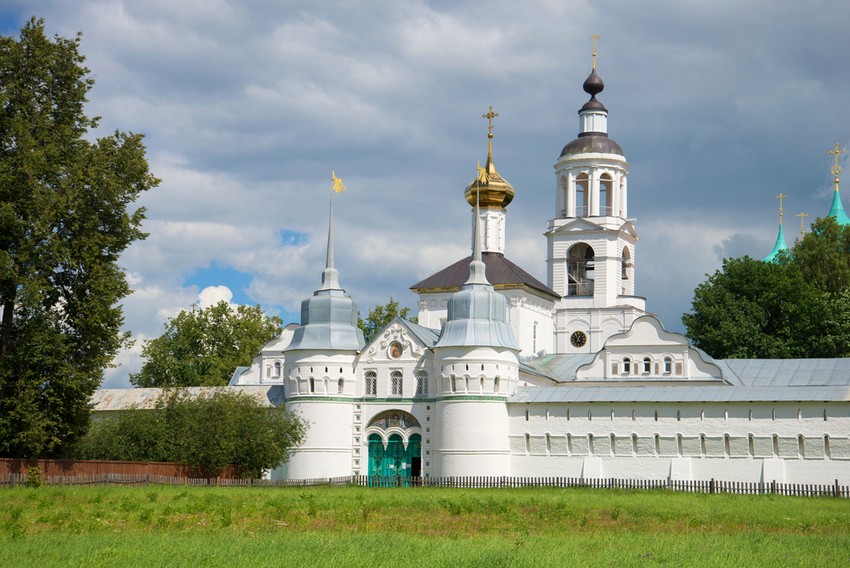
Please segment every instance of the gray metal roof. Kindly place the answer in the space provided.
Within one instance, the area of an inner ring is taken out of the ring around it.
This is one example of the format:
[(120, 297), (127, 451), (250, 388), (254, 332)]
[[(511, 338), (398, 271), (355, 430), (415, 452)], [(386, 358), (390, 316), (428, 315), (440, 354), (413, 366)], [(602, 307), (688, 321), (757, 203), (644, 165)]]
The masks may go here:
[(429, 328), (404, 320), (399, 320), (408, 328), (412, 335), (413, 335), (423, 343), (428, 348), (433, 347), (437, 340), (438, 340), (440, 331)]
[(759, 387), (745, 388), (727, 385), (723, 386), (690, 385), (662, 386), (592, 386), (575, 384), (567, 386), (543, 387), (519, 387), (509, 401), (513, 403), (606, 402), (717, 402), (799, 401), (850, 401), (850, 385), (841, 387)]
[(576, 369), (593, 360), (594, 354), (544, 356), (527, 362), (532, 367), (565, 384), (555, 387), (521, 387), (510, 401), (515, 402), (723, 402), (746, 401), (850, 401), (850, 359), (787, 359), (783, 360), (743, 359), (716, 360), (701, 352), (702, 356), (719, 367), (727, 384), (707, 385), (703, 382), (660, 383), (654, 386), (643, 381), (639, 384), (627, 384), (628, 380), (612, 381), (608, 384), (587, 384), (575, 381)]

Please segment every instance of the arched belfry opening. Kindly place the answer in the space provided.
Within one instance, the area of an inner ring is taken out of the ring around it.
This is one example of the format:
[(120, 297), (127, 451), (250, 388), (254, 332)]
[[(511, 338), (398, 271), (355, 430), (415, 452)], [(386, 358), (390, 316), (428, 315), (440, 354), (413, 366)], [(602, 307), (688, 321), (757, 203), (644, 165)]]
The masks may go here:
[(594, 292), (594, 281), (593, 277), (594, 263), (594, 249), (585, 243), (577, 243), (569, 249), (567, 261), (568, 283), (568, 289), (567, 291), (569, 296), (592, 296)]
[(599, 210), (598, 214), (602, 216), (613, 216), (613, 181), (610, 175), (605, 173), (600, 176), (599, 185)]
[(575, 186), (575, 202), (576, 206), (575, 213), (575, 217), (587, 217), (590, 213), (590, 179), (587, 173), (581, 173), (576, 177)]
[(365, 431), (368, 448), (368, 476), (377, 478), (414, 477), (421, 477), (421, 425), (414, 416), (401, 410), (389, 410), (376, 415), (369, 423)]

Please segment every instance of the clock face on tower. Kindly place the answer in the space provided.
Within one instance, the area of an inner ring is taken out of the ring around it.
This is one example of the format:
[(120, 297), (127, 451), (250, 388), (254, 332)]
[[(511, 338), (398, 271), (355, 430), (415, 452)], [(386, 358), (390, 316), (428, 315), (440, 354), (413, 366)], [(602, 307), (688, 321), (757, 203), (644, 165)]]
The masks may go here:
[(587, 341), (587, 337), (585, 333), (581, 331), (574, 331), (570, 337), (570, 341), (573, 346), (579, 348), (585, 346)]

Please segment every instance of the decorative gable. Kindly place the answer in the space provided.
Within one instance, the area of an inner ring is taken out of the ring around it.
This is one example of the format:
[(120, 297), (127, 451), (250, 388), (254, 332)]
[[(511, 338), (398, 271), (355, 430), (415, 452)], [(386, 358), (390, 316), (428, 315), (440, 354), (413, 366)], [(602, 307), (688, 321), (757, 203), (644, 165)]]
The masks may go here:
[(654, 382), (670, 380), (675, 381), (723, 381), (722, 371), (708, 356), (693, 347), (684, 335), (665, 330), (659, 320), (653, 316), (643, 316), (636, 319), (626, 332), (611, 336), (606, 342), (602, 350), (597, 353), (592, 362), (579, 368), (576, 373), (577, 380), (591, 381), (602, 380), (645, 381)]

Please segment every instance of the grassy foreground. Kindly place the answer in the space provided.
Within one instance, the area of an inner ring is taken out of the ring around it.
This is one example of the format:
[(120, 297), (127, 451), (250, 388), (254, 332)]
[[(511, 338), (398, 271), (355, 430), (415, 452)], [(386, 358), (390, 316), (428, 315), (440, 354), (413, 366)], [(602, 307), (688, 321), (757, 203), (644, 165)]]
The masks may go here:
[(448, 566), (636, 566), (661, 564), (672, 566), (846, 566), (850, 561), (850, 501), (825, 498), (760, 497), (566, 489), (460, 490), (441, 489), (287, 488), (117, 487), (16, 488), (0, 490), (0, 566), (397, 566), (401, 565)]

